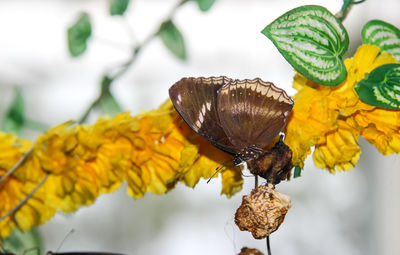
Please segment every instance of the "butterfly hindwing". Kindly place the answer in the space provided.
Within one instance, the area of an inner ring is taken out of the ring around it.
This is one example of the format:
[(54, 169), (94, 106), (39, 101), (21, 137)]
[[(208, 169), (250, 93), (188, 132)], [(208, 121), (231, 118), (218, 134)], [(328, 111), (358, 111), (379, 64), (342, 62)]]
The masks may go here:
[(268, 82), (264, 82), (260, 79), (236, 81), (235, 80), (223, 87), (218, 92), (218, 115), (224, 131), (233, 145), (243, 149), (250, 147), (263, 148), (271, 142), (279, 133), (286, 123), (287, 118), (293, 105), (292, 99), (282, 90)]

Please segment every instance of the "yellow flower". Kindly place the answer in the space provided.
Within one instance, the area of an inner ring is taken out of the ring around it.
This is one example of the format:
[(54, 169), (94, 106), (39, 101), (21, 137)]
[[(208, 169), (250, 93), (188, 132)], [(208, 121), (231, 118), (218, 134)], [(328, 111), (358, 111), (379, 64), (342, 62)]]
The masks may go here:
[(341, 170), (347, 170), (353, 168), (357, 162), (360, 156), (361, 150), (357, 142), (359, 134), (358, 130), (342, 120), (337, 121), (338, 126), (336, 130), (325, 133), (320, 139), (315, 146), (315, 150), (313, 154), (313, 159), (315, 164), (318, 168), (322, 168), (327, 169), (331, 172), (334, 172), (335, 168), (340, 171)]
[[(233, 158), (219, 150), (194, 133), (180, 117), (169, 99), (157, 109), (132, 116), (127, 113), (120, 114), (111, 119), (102, 117), (93, 125), (74, 125), (70, 122), (65, 123), (51, 129), (37, 139), (29, 156), (19, 168), (0, 185), (0, 217), (4, 216), (35, 189), (41, 181), (46, 180), (18, 210), (0, 222), (0, 239), (6, 237), (15, 226), (25, 231), (36, 225), (42, 224), (51, 218), (57, 211), (72, 212), (83, 206), (92, 204), (100, 194), (114, 191), (126, 180), (128, 184), (128, 193), (135, 198), (140, 198), (147, 192), (163, 194), (172, 189), (177, 182), (182, 182), (191, 187), (195, 186), (202, 177), (206, 179), (212, 177), (217, 167)], [(15, 136), (0, 133), (0, 177), (4, 175), (32, 145), (28, 140), (18, 140)], [(243, 180), (239, 168), (229, 167), (222, 170), (222, 193), (229, 197), (241, 189)]]
[(306, 157), (311, 151), (311, 147), (315, 145), (320, 137), (320, 136), (329, 131), (336, 128), (336, 123), (338, 112), (329, 110), (328, 90), (308, 80), (302, 76), (295, 75), (293, 86), (300, 90), (293, 98), (295, 103), (284, 131), (286, 133), (285, 142), (291, 149), (293, 153), (292, 160), (294, 165), (298, 165), (303, 167), (303, 163)]
[(400, 152), (400, 111), (383, 109), (379, 108), (376, 108), (370, 111), (364, 111), (360, 112), (354, 116), (354, 118), (358, 125), (362, 127), (361, 136), (363, 137), (376, 147), (382, 154), (386, 155)]
[(380, 65), (397, 62), (392, 56), (385, 52), (380, 52), (378, 47), (370, 45), (361, 45), (353, 57), (344, 61), (348, 74), (346, 80), (341, 84), (333, 87), (316, 84), (297, 73), (292, 86), (299, 91), (293, 98), (295, 103), (285, 130), (286, 135), (285, 142), (293, 150), (293, 164), (303, 167), (303, 163), (306, 157), (311, 151), (311, 147), (315, 146), (313, 157), (316, 167), (325, 168), (332, 172), (336, 170), (347, 170), (353, 168), (358, 160), (361, 151), (357, 142), (359, 135), (363, 136), (378, 148), (384, 154), (400, 152), (400, 131), (399, 111), (387, 110), (368, 105), (361, 101), (354, 90), (354, 85), (374, 69)]
[[(9, 176), (0, 183), (0, 217), (5, 215), (22, 201), (41, 180), (44, 176), (44, 173), (40, 171), (28, 171), (28, 169), (20, 168), (14, 174)], [(36, 195), (28, 200), (12, 217), (8, 217), (0, 222), (0, 239), (5, 237), (10, 234), (12, 228), (17, 227), (23, 230), (28, 230), (34, 225), (38, 225), (43, 223), (49, 219), (54, 215), (55, 211), (48, 207), (41, 198), (43, 190), (39, 189)], [(18, 139), (13, 135), (0, 132), (0, 178), (5, 175), (7, 171), (15, 165), (22, 156), (32, 145), (30, 141), (22, 139)], [(25, 166), (31, 166), (38, 162), (31, 157), (26, 160)]]

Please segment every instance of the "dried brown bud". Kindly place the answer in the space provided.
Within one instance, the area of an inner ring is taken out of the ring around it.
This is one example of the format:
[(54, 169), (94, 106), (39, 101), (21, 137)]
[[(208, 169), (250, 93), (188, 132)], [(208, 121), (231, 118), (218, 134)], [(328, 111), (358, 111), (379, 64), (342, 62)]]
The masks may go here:
[(244, 196), (243, 197), (241, 206), (237, 210), (235, 216), (235, 224), (243, 231), (250, 231), (255, 239), (262, 239), (269, 235), (278, 229), (291, 205), (289, 196), (280, 193), (274, 189), (272, 184), (268, 184), (266, 185), (262, 185), (252, 190), (250, 195)]
[(265, 254), (256, 249), (252, 248), (243, 247), (241, 250), (241, 252), (237, 255), (263, 255)]
[(281, 137), (271, 150), (265, 152), (258, 158), (252, 162), (249, 167), (251, 174), (257, 175), (266, 179), (268, 183), (277, 184), (281, 181), (290, 178), (290, 172), (293, 167), (292, 162), (292, 152), (290, 148), (283, 142), (283, 137)]

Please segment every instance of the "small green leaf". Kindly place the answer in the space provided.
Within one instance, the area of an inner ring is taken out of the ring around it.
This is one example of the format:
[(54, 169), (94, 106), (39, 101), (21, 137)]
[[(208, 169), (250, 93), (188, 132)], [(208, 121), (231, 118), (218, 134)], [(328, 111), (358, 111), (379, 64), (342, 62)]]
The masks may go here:
[(165, 46), (178, 58), (182, 60), (186, 60), (187, 56), (186, 57), (186, 52), (185, 45), (183, 37), (181, 33), (171, 20), (170, 20), (161, 24), (158, 34), (162, 41)]
[(99, 102), (98, 106), (102, 114), (106, 114), (110, 116), (114, 116), (119, 113), (122, 112), (122, 108), (121, 107), (117, 101), (111, 93), (105, 93), (102, 98)]
[(21, 89), (18, 86), (15, 90), (15, 96), (10, 107), (7, 111), (2, 122), (2, 129), (6, 132), (12, 132), (18, 134), (20, 133), (25, 123), (25, 105), (24, 100)]
[(310, 5), (296, 8), (282, 15), (262, 30), (262, 33), (268, 37), (275, 45), (288, 62), (299, 72), (308, 79), (323, 85), (334, 86), (340, 84), (346, 79), (347, 73), (343, 60), (343, 56), (347, 51), (349, 43), (348, 33), (340, 21), (324, 7)]
[(197, 3), (201, 11), (205, 12), (209, 10), (215, 2), (215, 0), (195, 0)]
[(365, 24), (362, 30), (362, 40), (364, 44), (371, 44), (380, 47), (381, 51), (386, 51), (394, 57), (398, 61), (400, 61), (400, 30), (396, 27), (388, 23), (381, 20), (371, 20)]
[(370, 105), (384, 108), (389, 109), (400, 109), (400, 64), (388, 64), (380, 66), (376, 68), (363, 79), (356, 84), (355, 87), (356, 92), (361, 100), (365, 103)]
[(300, 166), (295, 166), (294, 173), (294, 178), (300, 177), (301, 175), (301, 170)]
[(68, 45), (69, 52), (71, 56), (75, 57), (79, 56), (85, 52), (87, 47), (87, 42), (91, 35), (92, 30), (89, 15), (86, 13), (81, 13), (78, 18), (76, 22), (70, 27), (69, 27), (67, 31)]
[(111, 1), (110, 10), (110, 15), (123, 15), (127, 9), (129, 4), (130, 0), (113, 0)]
[(111, 116), (113, 116), (121, 112), (122, 112), (122, 108), (112, 94), (110, 90), (110, 87), (113, 81), (110, 77), (106, 76), (103, 76), (101, 83), (101, 89), (102, 89), (100, 101), (98, 102), (97, 106), (100, 110), (102, 114), (107, 114)]
[(35, 228), (33, 228), (29, 231), (24, 233), (17, 229), (13, 229), (12, 233), (8, 237), (3, 240), (2, 245), (3, 249), (9, 252), (16, 254), (39, 254), (39, 252), (26, 252), (29, 250), (36, 249), (39, 251), (43, 251), (43, 246), (39, 231)]

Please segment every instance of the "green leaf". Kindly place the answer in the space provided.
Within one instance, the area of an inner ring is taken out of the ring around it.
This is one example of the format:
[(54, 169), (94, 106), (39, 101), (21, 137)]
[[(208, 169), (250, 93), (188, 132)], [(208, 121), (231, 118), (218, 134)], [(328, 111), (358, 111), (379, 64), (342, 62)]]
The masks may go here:
[(158, 35), (161, 39), (164, 45), (178, 58), (182, 60), (186, 60), (187, 58), (185, 45), (183, 37), (181, 33), (171, 20), (170, 20), (161, 24), (160, 29), (159, 27)]
[(110, 15), (123, 15), (127, 9), (129, 4), (130, 0), (113, 0), (111, 1), (110, 10)]
[(122, 108), (112, 94), (110, 90), (110, 87), (113, 81), (109, 76), (103, 76), (101, 83), (101, 88), (102, 92), (101, 93), (101, 97), (97, 105), (97, 106), (100, 110), (102, 114), (107, 114), (111, 116), (113, 116), (121, 112), (122, 112)]
[(370, 105), (384, 108), (389, 109), (400, 109), (400, 64), (396, 63), (397, 64), (388, 64), (380, 66), (376, 68), (363, 79), (355, 85), (355, 90), (361, 100), (365, 103)]
[(29, 231), (24, 233), (17, 229), (13, 229), (12, 233), (8, 237), (3, 240), (2, 245), (3, 249), (9, 252), (16, 254), (39, 254), (39, 252), (28, 252), (26, 251), (36, 249), (43, 252), (43, 246), (39, 231), (35, 228), (33, 228)]
[(122, 108), (121, 107), (117, 101), (111, 93), (106, 93), (99, 103), (99, 107), (102, 113), (102, 114), (106, 114), (111, 116), (115, 116), (117, 114), (122, 112)]
[(301, 170), (300, 166), (295, 166), (294, 173), (294, 178), (300, 177), (301, 175)]
[(15, 90), (15, 96), (10, 107), (7, 111), (2, 122), (2, 130), (6, 132), (12, 132), (18, 134), (20, 133), (25, 123), (25, 105), (24, 100), (21, 89), (18, 86)]
[(343, 56), (347, 51), (349, 43), (348, 33), (340, 21), (324, 7), (310, 5), (296, 8), (282, 15), (262, 30), (262, 33), (268, 37), (275, 45), (288, 62), (299, 72), (307, 78), (315, 82), (323, 85), (334, 86), (340, 84), (346, 79), (347, 73), (343, 60)]
[(400, 61), (400, 30), (396, 27), (388, 23), (381, 20), (371, 20), (365, 24), (362, 30), (362, 40), (364, 44), (371, 44), (380, 47), (381, 51), (386, 51), (394, 57), (398, 61)]
[(215, 0), (195, 0), (197, 3), (201, 11), (205, 12), (209, 10), (215, 2)]
[(79, 56), (85, 52), (87, 47), (87, 42), (91, 35), (92, 30), (89, 15), (86, 13), (81, 13), (78, 18), (76, 22), (71, 26), (69, 27), (67, 31), (68, 45), (69, 52), (72, 57), (76, 57)]

